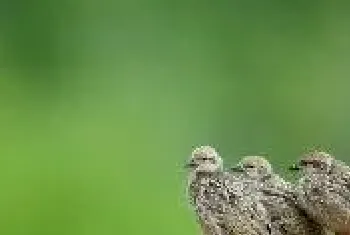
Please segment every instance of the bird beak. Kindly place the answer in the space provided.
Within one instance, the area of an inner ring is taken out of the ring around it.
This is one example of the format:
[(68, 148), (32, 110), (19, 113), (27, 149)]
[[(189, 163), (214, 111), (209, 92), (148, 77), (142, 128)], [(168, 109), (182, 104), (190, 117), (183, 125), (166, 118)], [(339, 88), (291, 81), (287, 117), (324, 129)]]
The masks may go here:
[(185, 169), (189, 169), (193, 168), (197, 166), (198, 165), (192, 162), (189, 162), (185, 164), (184, 167)]
[(231, 167), (230, 169), (235, 172), (244, 172), (244, 170), (242, 166), (240, 165), (236, 165), (238, 166)]
[(295, 164), (291, 166), (290, 165), (289, 170), (294, 171), (299, 171), (301, 168), (296, 164)]

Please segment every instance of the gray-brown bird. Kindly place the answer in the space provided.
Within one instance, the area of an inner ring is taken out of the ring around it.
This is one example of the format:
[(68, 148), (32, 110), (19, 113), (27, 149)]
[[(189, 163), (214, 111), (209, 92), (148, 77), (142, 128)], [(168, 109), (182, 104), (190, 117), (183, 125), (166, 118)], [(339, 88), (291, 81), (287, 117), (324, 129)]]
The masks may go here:
[(271, 165), (264, 157), (256, 156), (245, 156), (240, 162), (237, 167), (234, 167), (233, 170), (242, 172), (245, 177), (258, 182), (258, 191), (262, 193), (262, 197), (260, 197), (261, 202), (265, 207), (271, 218), (271, 223), (272, 229), (278, 230), (281, 234), (288, 235), (318, 235), (325, 234), (325, 229), (319, 224), (308, 217), (305, 212), (297, 203), (296, 194), (292, 185), (292, 184), (286, 181), (277, 174), (274, 173)]
[(223, 161), (214, 148), (207, 146), (202, 146), (197, 148), (193, 151), (189, 162), (186, 167), (189, 169), (188, 182), (188, 191), (190, 202), (195, 211), (203, 232), (206, 235), (262, 235), (279, 234), (271, 231), (269, 218), (265, 209), (259, 201), (256, 195), (251, 189), (257, 187), (247, 181), (243, 182), (237, 178), (223, 170)]
[(306, 210), (309, 216), (313, 218), (320, 223), (338, 234), (346, 234), (350, 235), (350, 168), (345, 163), (335, 159), (333, 156), (325, 152), (313, 151), (312, 152), (305, 154), (292, 169), (297, 170), (301, 170), (301, 177), (297, 185), (299, 194), (298, 195), (298, 201), (302, 207)]

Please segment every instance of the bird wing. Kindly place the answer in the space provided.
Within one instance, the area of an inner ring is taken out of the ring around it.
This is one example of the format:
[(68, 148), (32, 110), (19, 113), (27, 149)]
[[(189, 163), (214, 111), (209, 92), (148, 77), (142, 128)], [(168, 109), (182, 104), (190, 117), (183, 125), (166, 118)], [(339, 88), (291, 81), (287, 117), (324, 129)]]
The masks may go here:
[(261, 218), (260, 220), (251, 216), (248, 211), (241, 211), (238, 215), (236, 212), (233, 216), (229, 214), (225, 217), (225, 223), (226, 231), (228, 231), (228, 234), (231, 235), (241, 234), (244, 235), (269, 235), (272, 233), (268, 230), (270, 229), (268, 221), (263, 221)]
[(208, 221), (205, 221), (201, 219), (199, 221), (202, 233), (204, 234), (202, 235), (218, 235), (223, 233), (219, 232), (215, 231), (215, 230), (212, 224), (209, 224)]
[(267, 218), (267, 213), (265, 209), (259, 201), (258, 202), (257, 192), (254, 191), (253, 192), (249, 182), (239, 181), (241, 182), (235, 182), (229, 181), (228, 185), (226, 185), (227, 203), (225, 206), (225, 211), (223, 219), (223, 224), (228, 235), (270, 235), (269, 228), (269, 224)]
[[(344, 196), (344, 195), (338, 187), (339, 185), (329, 183), (328, 181), (314, 181), (312, 187), (307, 190), (309, 192), (306, 197), (304, 201), (306, 204), (306, 208), (313, 208), (312, 212), (314, 216), (323, 218), (327, 224), (332, 224), (331, 227), (338, 226), (334, 224), (338, 224), (346, 220), (350, 214), (350, 202)], [(336, 213), (337, 217), (334, 217), (334, 213)]]
[(264, 195), (268, 197), (274, 197), (283, 198), (286, 202), (294, 204), (296, 204), (297, 200), (297, 196), (294, 190), (293, 191), (291, 187), (289, 187), (281, 185), (269, 185), (271, 186), (266, 185), (266, 187), (263, 187), (260, 189), (263, 194)]
[(335, 164), (335, 169), (330, 176), (330, 190), (335, 192), (343, 197), (350, 203), (350, 167), (346, 166), (345, 163), (342, 162), (336, 159)]
[(207, 205), (207, 202), (204, 200), (197, 200), (197, 205), (196, 205), (198, 217), (199, 217), (199, 221), (202, 231), (205, 235), (224, 235), (223, 231), (222, 230), (219, 225), (219, 221)]
[(202, 235), (212, 235), (210, 232), (209, 228), (208, 227), (203, 220), (199, 219), (199, 223), (201, 228), (202, 233), (204, 234)]

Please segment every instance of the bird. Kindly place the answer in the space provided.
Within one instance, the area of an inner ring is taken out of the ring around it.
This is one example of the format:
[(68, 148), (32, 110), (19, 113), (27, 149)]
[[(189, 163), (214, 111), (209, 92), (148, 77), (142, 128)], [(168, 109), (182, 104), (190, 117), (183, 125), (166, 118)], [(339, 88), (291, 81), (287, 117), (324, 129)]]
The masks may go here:
[(257, 190), (262, 193), (260, 200), (264, 207), (265, 207), (271, 218), (271, 225), (273, 229), (280, 231), (281, 234), (288, 235), (317, 235), (326, 234), (326, 230), (321, 225), (310, 219), (302, 208), (298, 205), (295, 190), (292, 184), (284, 180), (284, 179), (274, 172), (272, 166), (266, 158), (261, 156), (244, 156), (236, 166), (231, 168), (234, 172), (241, 172), (242, 175), (247, 178), (256, 181), (258, 186)]
[(187, 188), (189, 201), (196, 215), (202, 231), (204, 235), (281, 235), (272, 231), (271, 230), (269, 218), (266, 210), (256, 197), (258, 197), (251, 189), (256, 187), (248, 181), (243, 182), (233, 174), (224, 171), (223, 166), (223, 161), (216, 150), (210, 146), (199, 146), (193, 150), (189, 161), (186, 165), (188, 172), (188, 186)]
[(298, 189), (298, 203), (304, 208), (308, 214), (318, 222), (337, 234), (350, 235), (350, 167), (340, 160), (335, 159), (335, 157), (329, 153), (315, 150), (302, 155), (296, 164), (289, 169), (293, 170), (297, 170), (301, 173), (298, 181), (296, 185)]

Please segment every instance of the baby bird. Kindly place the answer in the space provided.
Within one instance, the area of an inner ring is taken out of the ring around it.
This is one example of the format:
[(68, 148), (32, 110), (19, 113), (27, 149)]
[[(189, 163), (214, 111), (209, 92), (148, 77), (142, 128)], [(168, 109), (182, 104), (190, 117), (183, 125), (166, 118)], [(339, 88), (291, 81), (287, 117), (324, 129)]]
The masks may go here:
[(297, 170), (301, 170), (301, 178), (297, 184), (298, 190), (298, 201), (308, 214), (318, 222), (338, 234), (350, 234), (350, 168), (344, 163), (336, 159), (330, 154), (323, 152), (313, 151), (302, 156), (298, 163), (290, 169)]
[(265, 235), (278, 234), (272, 232), (269, 223), (267, 212), (257, 198), (256, 194), (252, 192), (250, 181), (242, 182), (237, 178), (223, 170), (223, 161), (214, 148), (207, 146), (202, 146), (197, 148), (193, 151), (189, 162), (186, 167), (189, 169), (188, 176), (188, 191), (190, 203), (193, 207), (204, 234), (207, 235)]
[(325, 230), (318, 224), (309, 218), (307, 216), (303, 210), (297, 205), (296, 194), (291, 184), (273, 172), (272, 166), (264, 157), (256, 156), (245, 156), (240, 162), (237, 167), (231, 168), (237, 172), (241, 172), (247, 178), (258, 182), (258, 186), (257, 190), (262, 193), (261, 202), (265, 207), (271, 218), (271, 223), (272, 229), (278, 230), (281, 234), (288, 235), (318, 235), (325, 234)]

